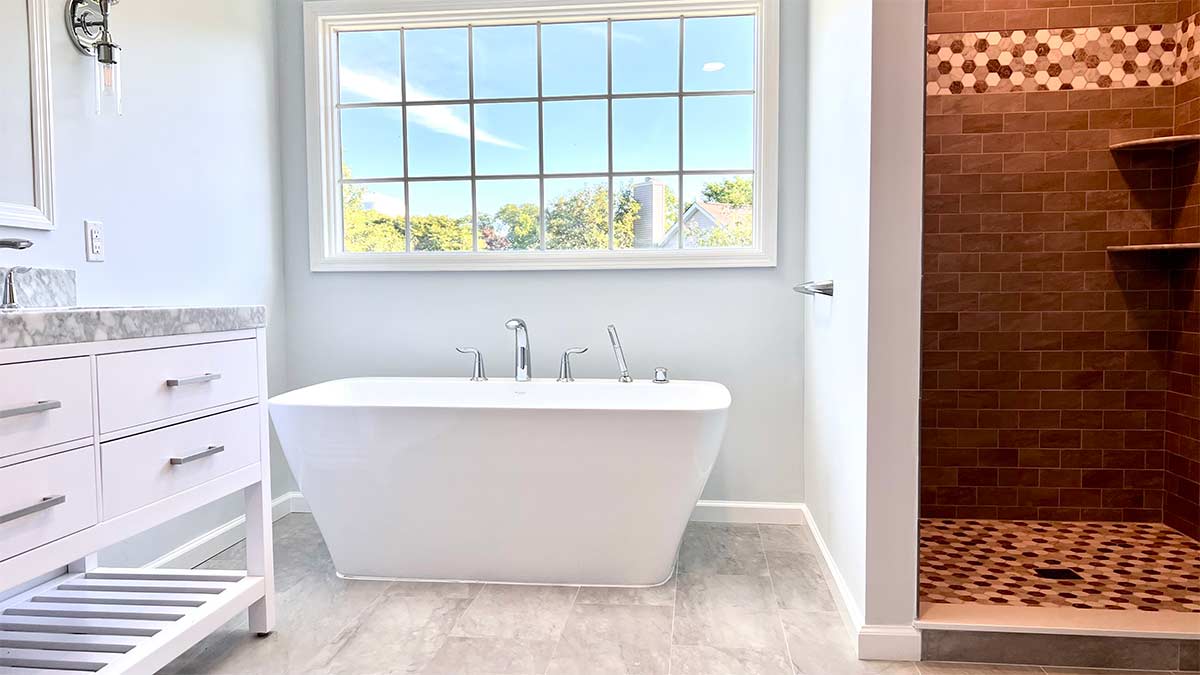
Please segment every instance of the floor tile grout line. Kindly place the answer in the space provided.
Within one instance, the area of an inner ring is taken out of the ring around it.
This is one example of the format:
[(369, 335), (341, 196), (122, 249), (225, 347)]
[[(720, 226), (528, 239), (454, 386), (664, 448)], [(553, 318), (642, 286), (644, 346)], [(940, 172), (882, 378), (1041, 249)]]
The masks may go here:
[(569, 625), (573, 615), (582, 586), (576, 586), (571, 603), (567, 611), (567, 615), (564, 624), (557, 637), (542, 675), (548, 674), (555, 658), (558, 648)]
[(447, 641), (454, 636), (453, 633), (462, 617), (466, 615), (478, 597), (482, 595), (490, 584), (484, 582), (477, 593), (470, 597), (466, 606), (455, 618), (446, 635)]
[(792, 657), (786, 629), (784, 625), (779, 605), (779, 598), (771, 571), (762, 531), (762, 525), (756, 523), (756, 532), (759, 538), (760, 548), (764, 557), (764, 564), (767, 571), (767, 575), (771, 588), (773, 604), (772, 609), (780, 628), (785, 650), (785, 654), (788, 661), (788, 666), (793, 675), (797, 675), (797, 668), (795, 662)]

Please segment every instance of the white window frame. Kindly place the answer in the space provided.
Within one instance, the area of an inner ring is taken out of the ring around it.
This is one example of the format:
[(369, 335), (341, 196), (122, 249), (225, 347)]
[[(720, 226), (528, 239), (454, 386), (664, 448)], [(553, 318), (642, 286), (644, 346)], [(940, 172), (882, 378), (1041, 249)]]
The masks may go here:
[[(641, 2), (606, 0), (556, 0), (552, 5), (542, 0), (323, 0), (304, 3), (310, 267), (311, 271), (450, 271), (776, 267), (778, 185), (779, 0), (652, 0)], [(586, 251), (541, 250), (512, 251), (345, 253), (342, 226), (340, 134), (336, 114), (339, 92), (337, 66), (337, 32), (349, 30), (385, 30), (416, 27), (501, 24), (519, 22), (554, 22), (733, 14), (756, 15), (755, 128), (753, 226), (754, 247), (721, 249), (629, 249)]]

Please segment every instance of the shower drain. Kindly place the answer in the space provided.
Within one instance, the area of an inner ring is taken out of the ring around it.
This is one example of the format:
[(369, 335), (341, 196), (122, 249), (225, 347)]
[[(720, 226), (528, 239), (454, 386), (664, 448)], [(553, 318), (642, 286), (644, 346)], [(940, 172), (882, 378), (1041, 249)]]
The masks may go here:
[(1050, 567), (1034, 569), (1034, 572), (1038, 577), (1047, 579), (1058, 580), (1082, 580), (1081, 576), (1073, 570), (1068, 568), (1057, 568)]

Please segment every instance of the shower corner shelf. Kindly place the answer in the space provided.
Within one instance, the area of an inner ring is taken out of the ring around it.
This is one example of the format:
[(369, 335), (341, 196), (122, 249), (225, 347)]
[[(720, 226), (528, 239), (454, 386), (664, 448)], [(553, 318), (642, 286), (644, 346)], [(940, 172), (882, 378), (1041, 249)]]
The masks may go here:
[(1200, 134), (1188, 134), (1132, 140), (1113, 144), (1109, 146), (1110, 151), (1144, 149), (1173, 149), (1188, 144), (1200, 142)]
[(1177, 243), (1155, 244), (1128, 245), (1112, 246), (1107, 247), (1108, 253), (1139, 252), (1168, 251), (1200, 251), (1200, 242), (1196, 243)]

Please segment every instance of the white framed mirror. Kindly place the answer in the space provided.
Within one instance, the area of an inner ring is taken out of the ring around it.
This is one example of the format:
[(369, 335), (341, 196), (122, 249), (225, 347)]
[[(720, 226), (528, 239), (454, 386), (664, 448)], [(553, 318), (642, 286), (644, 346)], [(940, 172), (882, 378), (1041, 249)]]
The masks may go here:
[(53, 228), (53, 155), (48, 0), (6, 0), (0, 3), (0, 91), (5, 92), (0, 98), (0, 226), (48, 230)]

